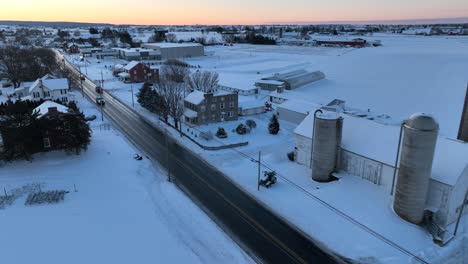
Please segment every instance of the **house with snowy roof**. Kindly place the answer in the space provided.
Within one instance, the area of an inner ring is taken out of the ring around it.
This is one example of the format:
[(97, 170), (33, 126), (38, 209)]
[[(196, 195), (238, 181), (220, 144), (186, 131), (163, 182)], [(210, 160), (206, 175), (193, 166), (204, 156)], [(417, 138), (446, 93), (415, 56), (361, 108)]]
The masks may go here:
[(61, 114), (64, 114), (69, 112), (69, 108), (65, 106), (52, 101), (47, 100), (33, 110), (33, 114), (37, 114), (37, 118), (55, 117)]
[(184, 119), (187, 124), (198, 125), (227, 121), (233, 121), (238, 119), (239, 112), (238, 101), (238, 94), (225, 91), (204, 92), (196, 90), (187, 95), (184, 101)]
[(121, 72), (117, 74), (117, 75), (121, 81), (129, 83), (146, 82), (153, 81), (157, 81), (159, 77), (159, 69), (150, 67), (140, 62), (136, 61), (132, 61), (121, 68)]
[(69, 88), (68, 79), (64, 78), (57, 79), (52, 74), (47, 74), (41, 78), (40, 78), (33, 82), (24, 82), (21, 87), (15, 89), (15, 94), (19, 99), (26, 100), (38, 101), (43, 100), (58, 100), (62, 102), (66, 103), (70, 101), (69, 94)]

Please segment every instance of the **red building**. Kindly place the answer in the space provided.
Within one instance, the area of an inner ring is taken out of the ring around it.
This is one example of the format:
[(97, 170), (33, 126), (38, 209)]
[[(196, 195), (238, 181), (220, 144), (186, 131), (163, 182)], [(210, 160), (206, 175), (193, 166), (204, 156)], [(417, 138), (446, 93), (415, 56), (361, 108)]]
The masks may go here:
[(159, 77), (159, 69), (154, 69), (140, 62), (133, 61), (123, 67), (122, 72), (118, 74), (118, 75), (122, 81), (127, 82), (133, 83), (140, 82), (154, 82), (158, 81)]

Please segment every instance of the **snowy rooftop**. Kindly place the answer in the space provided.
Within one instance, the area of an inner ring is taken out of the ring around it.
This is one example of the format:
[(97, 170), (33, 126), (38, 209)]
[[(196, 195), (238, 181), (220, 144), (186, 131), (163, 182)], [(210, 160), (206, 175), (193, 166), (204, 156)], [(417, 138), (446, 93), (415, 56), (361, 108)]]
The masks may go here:
[(197, 112), (194, 111), (190, 109), (185, 109), (184, 112), (184, 116), (188, 117), (189, 118), (196, 118), (198, 116)]
[(257, 80), (256, 83), (270, 84), (275, 85), (280, 85), (285, 84), (281, 81), (273, 80), (267, 80), (259, 79), (261, 80)]
[(43, 86), (50, 90), (54, 90), (67, 89), (69, 88), (68, 81), (68, 80), (64, 78), (60, 79), (54, 79), (53, 75), (48, 74), (30, 84), (32, 85), (26, 84), (30, 86), (24, 86), (29, 89), (30, 92), (37, 87), (40, 83), (42, 81)]
[[(400, 127), (395, 125), (385, 125), (363, 118), (353, 117), (345, 114), (341, 114), (344, 119), (343, 130), (342, 147), (363, 156), (373, 159), (391, 166), (394, 166), (399, 137)], [(432, 179), (453, 186), (468, 165), (468, 145), (460, 142), (448, 139), (443, 137), (439, 137), (437, 142), (432, 173)], [(294, 131), (295, 133), (312, 139), (313, 121), (313, 114), (312, 111)]]
[(200, 91), (196, 90), (190, 93), (190, 94), (186, 96), (185, 101), (186, 101), (193, 104), (197, 105), (201, 103), (204, 99), (204, 93)]
[(263, 100), (249, 100), (247, 101), (239, 101), (239, 107), (242, 107), (243, 109), (247, 109), (260, 107), (264, 107), (265, 105), (265, 101)]
[(56, 108), (58, 112), (65, 113), (67, 113), (69, 109), (69, 108), (63, 105), (56, 103), (52, 101), (46, 101), (40, 105), (33, 110), (33, 113), (39, 113), (38, 118), (40, 118), (49, 112), (49, 108)]
[(122, 68), (125, 70), (130, 70), (132, 69), (140, 63), (137, 61), (131, 61), (131, 62), (127, 64), (127, 65)]
[(220, 72), (219, 75), (219, 83), (220, 85), (241, 90), (248, 90), (257, 89), (254, 84), (258, 77), (257, 75), (240, 74), (230, 73), (226, 73)]
[(149, 43), (144, 45), (147, 47), (154, 46), (154, 47), (165, 48), (170, 48), (187, 47), (198, 47), (202, 46), (201, 44), (197, 43)]
[(322, 107), (322, 106), (318, 104), (300, 100), (289, 100), (277, 106), (279, 108), (287, 109), (298, 113), (308, 114), (309, 113), (315, 111), (315, 109)]
[(68, 89), (68, 80), (64, 78), (62, 79), (48, 79), (43, 81), (43, 85), (49, 89), (52, 90)]

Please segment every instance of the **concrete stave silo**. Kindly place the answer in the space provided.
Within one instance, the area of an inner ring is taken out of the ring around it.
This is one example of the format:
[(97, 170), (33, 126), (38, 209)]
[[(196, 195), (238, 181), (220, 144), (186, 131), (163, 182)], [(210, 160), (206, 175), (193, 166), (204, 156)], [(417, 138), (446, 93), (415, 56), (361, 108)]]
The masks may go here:
[(321, 112), (315, 114), (312, 142), (312, 180), (320, 182), (327, 182), (332, 181), (331, 174), (336, 171), (338, 165), (342, 134), (343, 118), (339, 117), (336, 113), (325, 113)]
[(414, 224), (421, 224), (424, 217), (425, 206), (430, 180), (434, 155), (439, 127), (438, 123), (430, 115), (424, 114), (414, 114), (402, 125), (403, 133), (403, 141), (401, 147), (400, 165), (399, 168), (394, 203), (394, 211), (402, 218)]

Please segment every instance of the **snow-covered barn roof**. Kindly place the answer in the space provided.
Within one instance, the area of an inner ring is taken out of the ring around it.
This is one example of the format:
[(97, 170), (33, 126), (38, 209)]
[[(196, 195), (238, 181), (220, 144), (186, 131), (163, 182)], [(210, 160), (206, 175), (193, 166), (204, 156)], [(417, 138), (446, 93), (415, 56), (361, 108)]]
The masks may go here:
[[(344, 114), (340, 114), (344, 118), (342, 140), (342, 147), (358, 154), (392, 166), (394, 166), (398, 144), (400, 129), (400, 125), (386, 125), (364, 118), (354, 117)], [(454, 186), (468, 165), (468, 144), (446, 138), (440, 136), (437, 141), (432, 170), (432, 179), (451, 186)], [(312, 111), (294, 131), (294, 133), (308, 138), (312, 138), (313, 125), (314, 121), (313, 111)]]

